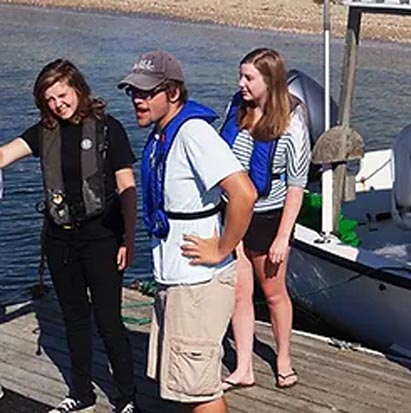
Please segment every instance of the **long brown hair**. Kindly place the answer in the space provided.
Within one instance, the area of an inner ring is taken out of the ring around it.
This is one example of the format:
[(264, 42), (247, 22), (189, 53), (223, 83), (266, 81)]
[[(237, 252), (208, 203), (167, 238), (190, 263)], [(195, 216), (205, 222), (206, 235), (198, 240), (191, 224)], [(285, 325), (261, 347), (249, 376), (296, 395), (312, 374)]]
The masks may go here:
[(74, 89), (78, 97), (78, 107), (73, 117), (70, 121), (74, 123), (79, 123), (85, 118), (91, 115), (99, 119), (104, 115), (104, 110), (106, 105), (103, 100), (92, 95), (91, 90), (82, 74), (72, 62), (62, 59), (57, 59), (44, 67), (39, 74), (34, 85), (33, 92), (35, 103), (40, 111), (41, 122), (43, 126), (49, 129), (56, 127), (58, 120), (55, 114), (51, 111), (45, 98), (45, 94), (46, 90), (57, 82), (67, 82), (67, 85)]
[(265, 48), (259, 48), (250, 52), (241, 60), (240, 65), (247, 63), (251, 63), (261, 74), (267, 87), (267, 93), (268, 97), (263, 111), (263, 115), (254, 126), (249, 104), (243, 101), (239, 110), (239, 126), (248, 130), (255, 140), (271, 140), (277, 138), (283, 134), (288, 126), (290, 114), (290, 101), (287, 82), (287, 71), (285, 63), (283, 59), (279, 53), (271, 49)]

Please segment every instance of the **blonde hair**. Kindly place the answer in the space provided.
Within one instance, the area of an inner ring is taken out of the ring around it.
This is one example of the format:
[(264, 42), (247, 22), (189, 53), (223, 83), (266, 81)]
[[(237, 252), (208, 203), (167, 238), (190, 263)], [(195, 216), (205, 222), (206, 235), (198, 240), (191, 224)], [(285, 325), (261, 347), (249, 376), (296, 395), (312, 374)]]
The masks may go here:
[(283, 59), (279, 53), (271, 49), (265, 48), (259, 48), (250, 52), (241, 60), (240, 65), (247, 63), (252, 64), (261, 74), (267, 87), (267, 92), (268, 96), (263, 111), (263, 115), (254, 126), (253, 119), (249, 103), (243, 101), (239, 110), (239, 124), (241, 128), (248, 130), (254, 139), (266, 141), (280, 137), (285, 131), (289, 124), (290, 112), (290, 96), (288, 91), (287, 78), (287, 71), (285, 63)]
[(57, 82), (65, 82), (74, 89), (78, 97), (79, 104), (75, 114), (71, 121), (74, 123), (79, 123), (85, 118), (91, 115), (99, 119), (103, 117), (106, 104), (102, 99), (92, 96), (91, 91), (84, 77), (74, 64), (67, 60), (57, 59), (44, 67), (39, 74), (34, 85), (33, 92), (35, 103), (40, 111), (41, 124), (48, 129), (52, 129), (57, 126), (58, 121), (55, 115), (50, 109), (45, 98), (45, 94), (46, 90)]

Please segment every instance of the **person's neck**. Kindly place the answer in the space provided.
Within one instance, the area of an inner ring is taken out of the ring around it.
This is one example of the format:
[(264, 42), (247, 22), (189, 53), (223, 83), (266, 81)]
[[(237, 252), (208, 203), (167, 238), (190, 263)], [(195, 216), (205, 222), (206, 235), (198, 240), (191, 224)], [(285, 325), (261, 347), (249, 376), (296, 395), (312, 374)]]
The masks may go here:
[(178, 103), (172, 104), (170, 105), (170, 109), (166, 115), (157, 122), (157, 127), (159, 132), (163, 131), (168, 124), (180, 111), (182, 109), (184, 105), (179, 102)]
[(251, 126), (254, 127), (262, 117), (263, 116), (263, 112), (262, 108), (258, 106), (253, 106), (255, 107), (249, 108), (250, 112), (252, 124)]

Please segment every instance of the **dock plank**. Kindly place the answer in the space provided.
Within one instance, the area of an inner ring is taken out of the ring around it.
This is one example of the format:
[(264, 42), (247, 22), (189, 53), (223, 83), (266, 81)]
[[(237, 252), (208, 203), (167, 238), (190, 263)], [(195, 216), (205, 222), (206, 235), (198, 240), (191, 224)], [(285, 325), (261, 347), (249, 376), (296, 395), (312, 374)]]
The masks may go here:
[[(294, 332), (292, 342), (294, 362), (299, 375), (299, 384), (292, 389), (282, 390), (275, 388), (274, 374), (275, 356), (271, 327), (265, 323), (257, 321), (254, 358), (256, 379), (256, 386), (227, 393), (229, 412), (238, 413), (306, 412), (311, 413), (340, 412), (366, 413), (383, 412), (410, 413), (411, 395), (411, 360), (391, 361), (383, 356), (362, 351), (344, 350), (332, 346), (324, 340)], [(66, 392), (65, 378), (69, 376), (70, 365), (61, 314), (55, 295), (51, 292), (40, 300), (8, 308), (0, 320), (0, 380), (7, 388), (48, 405), (54, 405)], [(179, 408), (173, 403), (159, 399), (157, 385), (145, 376), (146, 355), (152, 299), (132, 290), (123, 289), (124, 306), (123, 311), (133, 350), (133, 358), (139, 399), (144, 410), (151, 413), (177, 413)], [(94, 358), (93, 371), (98, 399), (97, 413), (110, 412), (110, 398), (114, 391), (102, 342), (94, 328)], [(223, 374), (227, 375), (235, 357), (232, 340), (227, 338), (225, 364)]]

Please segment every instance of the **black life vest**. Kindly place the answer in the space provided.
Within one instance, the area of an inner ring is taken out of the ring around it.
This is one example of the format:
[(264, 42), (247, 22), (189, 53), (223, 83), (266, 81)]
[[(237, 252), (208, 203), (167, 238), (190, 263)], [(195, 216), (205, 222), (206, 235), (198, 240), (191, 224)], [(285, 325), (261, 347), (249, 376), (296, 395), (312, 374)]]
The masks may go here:
[(82, 123), (81, 152), (82, 196), (81, 205), (75, 205), (69, 198), (65, 189), (63, 177), (61, 153), (62, 137), (60, 125), (53, 129), (41, 128), (39, 143), (41, 164), (45, 196), (46, 212), (55, 224), (63, 226), (68, 225), (74, 225), (102, 213), (106, 205), (104, 167), (104, 160), (107, 149), (107, 128), (103, 120), (97, 120), (93, 118), (85, 118)]

